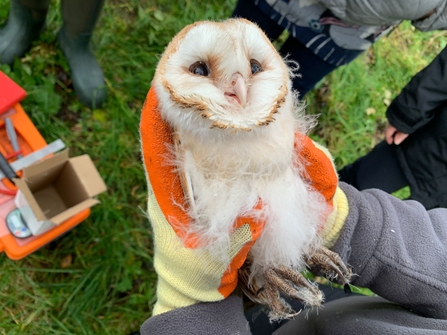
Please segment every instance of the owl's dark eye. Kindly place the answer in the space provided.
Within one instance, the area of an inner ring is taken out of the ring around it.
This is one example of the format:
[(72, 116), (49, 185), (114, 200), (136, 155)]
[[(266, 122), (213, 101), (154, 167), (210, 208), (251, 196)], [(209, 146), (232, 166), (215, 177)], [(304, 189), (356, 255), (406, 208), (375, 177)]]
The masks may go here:
[(207, 65), (203, 62), (201, 61), (197, 61), (190, 66), (189, 69), (190, 72), (196, 75), (203, 76), (208, 76), (209, 72)]
[(253, 59), (251, 59), (250, 62), (251, 66), (251, 70), (252, 74), (256, 74), (256, 73), (264, 71), (263, 70), (261, 64), (257, 61)]

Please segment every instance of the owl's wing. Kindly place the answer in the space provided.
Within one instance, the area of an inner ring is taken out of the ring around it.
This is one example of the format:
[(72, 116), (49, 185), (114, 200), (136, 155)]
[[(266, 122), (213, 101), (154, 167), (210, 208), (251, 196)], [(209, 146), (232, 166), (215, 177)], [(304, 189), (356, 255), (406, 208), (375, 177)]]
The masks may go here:
[[(181, 185), (186, 199), (192, 211), (195, 212), (195, 201), (192, 183), (190, 176), (185, 169), (179, 169), (178, 173), (179, 175)], [(177, 157), (184, 157), (184, 151), (182, 147), (180, 139), (177, 132), (174, 132), (173, 135), (174, 147), (175, 153)]]

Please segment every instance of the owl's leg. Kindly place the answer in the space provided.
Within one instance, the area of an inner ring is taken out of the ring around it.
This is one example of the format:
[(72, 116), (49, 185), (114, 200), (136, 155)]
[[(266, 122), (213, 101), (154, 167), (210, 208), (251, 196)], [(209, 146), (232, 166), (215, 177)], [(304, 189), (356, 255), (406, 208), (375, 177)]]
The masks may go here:
[(288, 319), (292, 318), (297, 315), (301, 312), (301, 310), (297, 312), (293, 310), (289, 304), (285, 300), (281, 298), (277, 288), (267, 282), (266, 283), (263, 288), (263, 293), (264, 299), (263, 299), (266, 303), (270, 310), (268, 315), (271, 322), (274, 321), (278, 321), (284, 319)]
[(239, 286), (247, 297), (254, 302), (266, 306), (270, 309), (269, 316), (270, 321), (289, 319), (299, 314), (301, 311), (295, 312), (287, 302), (280, 296), (280, 292), (289, 292), (296, 297), (297, 294), (293, 291), (294, 289), (287, 281), (279, 277), (279, 276), (274, 269), (268, 269), (257, 278), (251, 278), (252, 255), (249, 254), (246, 261), (239, 271)]
[[(301, 301), (306, 306), (319, 307), (323, 300), (323, 293), (299, 272), (291, 268), (284, 266), (280, 266), (266, 269), (258, 279), (250, 279), (251, 274), (252, 258), (249, 253), (245, 264), (241, 268), (239, 272), (239, 276), (241, 287), (245, 294), (254, 302), (268, 306), (270, 309), (269, 317), (271, 321), (291, 318), (297, 315), (301, 311), (295, 312), (290, 306), (280, 295), (281, 292), (284, 297)], [(349, 284), (352, 274), (351, 270), (347, 268), (342, 259), (335, 253), (321, 246), (317, 251), (310, 256), (307, 261), (307, 265), (312, 272), (317, 275), (324, 276), (333, 281), (340, 281), (345, 287), (345, 291), (349, 288)]]
[(285, 319), (289, 319), (299, 314), (301, 311), (294, 311), (288, 303), (281, 297), (280, 292), (284, 297), (298, 300), (307, 306), (318, 307), (322, 304), (323, 296), (321, 291), (307, 279), (295, 270), (280, 266), (280, 267), (267, 269), (263, 274), (262, 279), (264, 283), (261, 288), (256, 288), (256, 283), (243, 287), (244, 291), (249, 298), (264, 305), (268, 306), (270, 310), (269, 315), (269, 319), (273, 321)]
[[(298, 300), (302, 302), (307, 306), (315, 307), (319, 307), (323, 300), (323, 295), (316, 285), (314, 285), (306, 278), (300, 273), (290, 268), (284, 266), (280, 266), (280, 267), (273, 269), (279, 279), (276, 283), (279, 289), (288, 297)], [(283, 282), (282, 286), (280, 282)]]
[(331, 251), (324, 247), (320, 247), (307, 261), (307, 265), (312, 273), (318, 276), (323, 276), (332, 281), (341, 283), (345, 287), (345, 291), (349, 289), (349, 283), (352, 276), (352, 271), (345, 265), (343, 261), (337, 253)]

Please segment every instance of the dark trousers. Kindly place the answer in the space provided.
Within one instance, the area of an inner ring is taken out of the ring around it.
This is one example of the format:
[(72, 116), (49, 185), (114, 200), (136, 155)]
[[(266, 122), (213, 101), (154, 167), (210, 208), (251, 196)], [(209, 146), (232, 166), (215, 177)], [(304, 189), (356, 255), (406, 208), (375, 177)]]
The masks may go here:
[[(270, 323), (267, 314), (268, 312), (265, 307), (258, 305), (257, 306), (249, 310), (245, 313), (245, 316), (249, 322), (251, 333), (254, 335), (270, 335), (288, 322), (288, 320), (284, 320), (280, 322), (276, 322)], [(327, 285), (320, 285), (319, 283), (319, 288), (324, 294), (325, 299), (324, 300), (325, 303), (335, 300), (351, 296), (360, 296), (360, 294), (354, 293), (346, 294), (343, 290), (331, 287)], [(295, 311), (299, 311), (305, 307), (300, 301), (294, 300), (289, 302)], [(303, 310), (302, 313), (307, 313), (308, 310)]]
[(358, 334), (412, 334), (425, 335), (446, 334), (447, 326), (447, 320), (423, 317), (412, 312), (408, 309), (402, 307), (397, 304), (376, 296), (351, 296), (327, 303), (321, 310), (313, 309), (306, 315), (301, 315), (290, 321), (273, 333), (273, 335), (301, 335), (305, 334), (326, 335), (330, 335), (341, 334), (345, 335)]
[[(326, 62), (311, 51), (303, 44), (291, 36), (290, 36), (281, 47), (279, 51), (282, 57), (288, 56), (288, 58), (295, 61), (299, 64), (299, 68), (298, 72), (301, 76), (293, 78), (293, 88), (300, 93), (301, 98), (307, 93), (325, 76), (337, 68), (337, 67)], [(285, 29), (264, 14), (252, 1), (246, 0), (239, 0), (231, 17), (239, 17), (244, 18), (256, 23), (265, 33), (271, 41), (276, 40)]]
[(389, 145), (384, 141), (374, 147), (373, 150), (366, 155), (358, 159), (353, 163), (346, 166), (338, 172), (340, 181), (346, 182), (359, 190), (373, 188), (377, 188), (389, 193), (391, 193), (409, 185), (404, 173), (396, 156), (394, 145)]

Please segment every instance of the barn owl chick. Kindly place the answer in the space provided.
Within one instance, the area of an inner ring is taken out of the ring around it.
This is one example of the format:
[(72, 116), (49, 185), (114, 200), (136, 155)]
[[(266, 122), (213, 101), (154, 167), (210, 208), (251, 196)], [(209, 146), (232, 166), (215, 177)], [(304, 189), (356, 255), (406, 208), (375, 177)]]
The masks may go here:
[[(305, 268), (310, 256), (321, 246), (318, 234), (327, 212), (327, 205), (323, 197), (302, 179), (304, 164), (296, 154), (296, 133), (304, 134), (314, 121), (304, 116), (296, 95), (292, 92), (290, 79), (292, 72), (265, 35), (254, 23), (240, 19), (233, 19), (222, 22), (198, 22), (183, 29), (168, 46), (159, 62), (152, 84), (157, 93), (159, 110), (164, 120), (171, 126), (175, 139), (174, 158), (167, 158), (167, 164), (173, 164), (181, 176), (186, 198), (185, 206), (192, 221), (188, 233), (198, 236), (201, 247), (209, 249), (216, 257), (224, 258), (229, 256), (230, 236), (236, 219), (241, 216), (257, 217), (265, 223), (262, 234), (251, 249), (244, 275), (245, 290), (254, 301), (259, 287), (268, 287), (272, 294), (261, 296), (259, 300), (274, 309), (279, 317), (291, 315), (277, 293), (289, 289), (299, 292), (292, 297), (300, 298), (310, 305), (317, 305), (322, 301), (319, 291), (297, 273)], [(279, 278), (287, 287), (275, 285)]]

